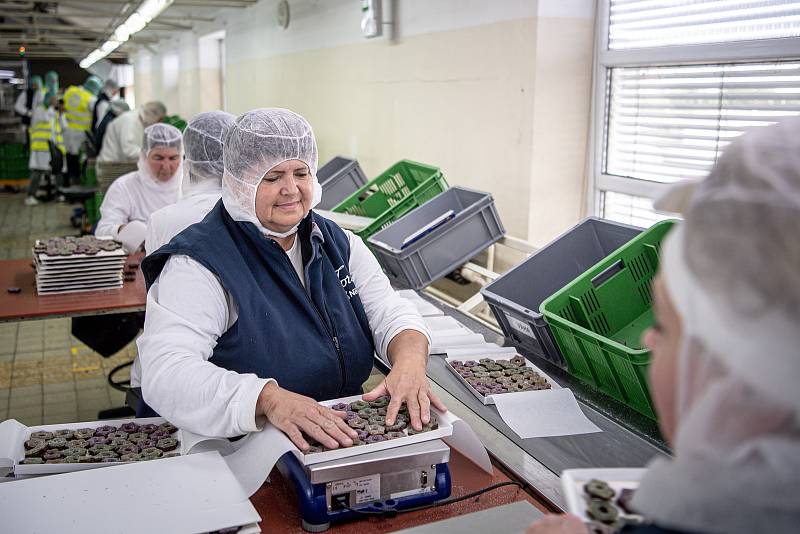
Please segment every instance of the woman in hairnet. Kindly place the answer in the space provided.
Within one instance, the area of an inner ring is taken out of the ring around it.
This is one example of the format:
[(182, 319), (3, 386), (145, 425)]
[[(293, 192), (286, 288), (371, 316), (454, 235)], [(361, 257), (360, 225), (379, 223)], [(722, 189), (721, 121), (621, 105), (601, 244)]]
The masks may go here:
[[(796, 231), (800, 215), (800, 118), (757, 129), (732, 142), (704, 182), (680, 185), (657, 203), (657, 209), (683, 213), (685, 220), (673, 230), (664, 243), (660, 272), (654, 283), (656, 323), (642, 338), (654, 355), (650, 369), (651, 391), (663, 433), (674, 449), (674, 458), (654, 460), (633, 497), (633, 507), (651, 521), (649, 525), (623, 528), (622, 532), (662, 533), (675, 532), (743, 534), (761, 532), (776, 534), (796, 532), (800, 523), (800, 390), (800, 356), (800, 234)], [(587, 529), (575, 516), (551, 516), (529, 527), (528, 533), (585, 533)]]
[(223, 159), (223, 140), (235, 120), (234, 115), (221, 111), (211, 111), (198, 114), (191, 118), (183, 134), (184, 151), (183, 174), (181, 185), (181, 200), (174, 205), (162, 208), (151, 215), (145, 242), (145, 252), (150, 253), (167, 243), (185, 228), (203, 219), (219, 200), (222, 193)]
[(330, 448), (352, 445), (356, 433), (345, 424), (342, 413), (320, 406), (316, 401), (360, 394), (371, 372), (374, 352), (392, 364), (392, 371), (365, 399), (391, 394), (386, 420), (393, 423), (402, 402), (408, 403), (412, 427), (419, 429), (430, 417), (430, 405), (446, 409), (431, 391), (425, 372), (429, 341), (425, 324), (412, 304), (396, 294), (362, 240), (312, 211), (322, 195), (317, 179), (317, 147), (310, 124), (300, 116), (285, 109), (257, 109), (239, 116), (225, 138), (222, 199), (202, 222), (191, 226), (144, 260), (143, 269), (149, 288), (145, 331), (138, 341), (143, 398), (153, 409), (178, 426), (208, 436), (235, 436), (260, 429), (267, 420), (285, 432), (302, 451), (308, 448), (301, 431)]
[(182, 138), (180, 130), (170, 125), (159, 123), (147, 127), (144, 131), (142, 148), (139, 155), (138, 170), (121, 176), (112, 183), (105, 195), (100, 208), (101, 218), (97, 224), (95, 235), (116, 238), (123, 227), (131, 221), (141, 221), (145, 224), (153, 212), (163, 207), (177, 202), (179, 193)]

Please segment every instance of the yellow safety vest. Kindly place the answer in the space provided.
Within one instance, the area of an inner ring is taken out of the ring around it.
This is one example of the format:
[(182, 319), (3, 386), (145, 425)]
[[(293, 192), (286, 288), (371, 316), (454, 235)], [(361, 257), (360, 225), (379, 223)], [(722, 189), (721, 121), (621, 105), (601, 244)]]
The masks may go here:
[(63, 95), (64, 102), (65, 116), (68, 128), (72, 130), (87, 131), (91, 128), (92, 113), (90, 109), (90, 102), (93, 96), (89, 91), (79, 86), (70, 86)]
[(64, 155), (66, 152), (63, 141), (62, 132), (60, 121), (58, 115), (49, 121), (40, 121), (32, 124), (29, 129), (30, 139), (30, 150), (34, 152), (42, 152), (49, 153), (49, 141), (54, 138), (56, 146)]

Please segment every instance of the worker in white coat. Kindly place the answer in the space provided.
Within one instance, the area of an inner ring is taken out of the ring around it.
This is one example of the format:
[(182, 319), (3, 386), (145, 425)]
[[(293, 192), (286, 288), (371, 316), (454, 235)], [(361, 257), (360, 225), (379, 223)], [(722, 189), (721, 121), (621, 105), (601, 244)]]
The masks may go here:
[(174, 205), (165, 207), (153, 213), (148, 224), (144, 250), (149, 253), (158, 249), (187, 227), (202, 220), (220, 199), (222, 194), (223, 156), (223, 140), (235, 120), (234, 115), (221, 111), (212, 111), (198, 114), (191, 118), (183, 135), (184, 149), (183, 176), (181, 186), (181, 199)]
[(107, 126), (100, 153), (96, 159), (100, 162), (132, 162), (138, 159), (142, 146), (142, 141), (144, 129), (151, 125), (159, 123), (166, 114), (166, 107), (160, 102), (155, 101), (146, 103), (140, 108), (126, 112), (115, 119)]
[[(300, 116), (285, 109), (258, 109), (239, 116), (225, 139), (222, 199), (201, 222), (190, 226), (141, 262), (149, 286), (145, 330), (138, 343), (144, 404), (137, 412), (156, 411), (181, 428), (210, 436), (234, 436), (260, 430), (267, 420), (285, 432), (302, 451), (310, 448), (301, 431), (328, 448), (352, 446), (358, 434), (344, 422), (345, 413), (322, 406), (317, 401), (359, 394), (372, 369), (375, 352), (393, 366), (382, 383), (363, 397), (367, 402), (389, 394), (386, 423), (420, 429), (431, 421), (430, 408), (446, 409), (431, 390), (425, 373), (430, 336), (415, 306), (395, 292), (363, 240), (312, 211), (322, 196), (317, 177), (317, 147), (310, 124)], [(408, 405), (409, 417), (397, 415), (403, 401)]]
[[(800, 504), (796, 491), (800, 484), (800, 356), (800, 234), (796, 231), (800, 213), (800, 119), (795, 118), (776, 125), (754, 129), (730, 143), (705, 181), (680, 183), (654, 204), (658, 210), (681, 213), (685, 220), (677, 224), (663, 242), (659, 273), (653, 284), (655, 325), (643, 334), (643, 342), (653, 353), (649, 370), (651, 390), (662, 433), (673, 449), (673, 457), (658, 456), (648, 467), (629, 504), (646, 519), (646, 524), (624, 526), (624, 534), (751, 533), (789, 534), (799, 532)], [(527, 530), (528, 534), (590, 533), (580, 519), (568, 514), (541, 519)]]
[(22, 119), (23, 124), (27, 126), (31, 125), (31, 118), (35, 110), (42, 106), (45, 101), (46, 90), (43, 85), (42, 77), (34, 74), (29, 81), (29, 88), (21, 92), (18, 96), (15, 102), (14, 110)]
[(144, 129), (143, 139), (138, 162), (138, 170), (124, 175), (114, 181), (106, 193), (100, 208), (101, 217), (97, 224), (95, 235), (116, 238), (123, 227), (132, 221), (140, 221), (146, 224), (151, 214), (160, 208), (177, 202), (180, 184), (182, 149), (182, 133), (174, 126), (158, 123)]
[(119, 84), (114, 80), (109, 78), (105, 82), (98, 96), (93, 109), (91, 128), (92, 133), (95, 133), (98, 124), (105, 116), (109, 109), (111, 103), (116, 97), (120, 91)]

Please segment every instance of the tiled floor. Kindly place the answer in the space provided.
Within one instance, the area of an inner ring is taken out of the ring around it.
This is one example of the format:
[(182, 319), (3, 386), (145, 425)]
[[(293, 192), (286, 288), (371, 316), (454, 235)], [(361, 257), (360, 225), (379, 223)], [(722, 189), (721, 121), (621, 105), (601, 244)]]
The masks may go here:
[[(97, 419), (98, 411), (124, 405), (124, 394), (107, 385), (107, 374), (116, 366), (135, 357), (136, 345), (132, 343), (110, 358), (104, 358), (70, 335), (70, 319), (53, 319), (15, 323), (0, 323), (0, 420), (13, 418), (27, 425), (62, 423)], [(68, 222), (73, 206), (52, 203), (29, 207), (23, 205), (24, 195), (3, 193), (0, 197), (0, 259), (8, 259), (29, 257), (31, 244), (35, 238), (58, 235), (76, 235), (77, 231)], [(116, 377), (127, 379), (127, 370)]]

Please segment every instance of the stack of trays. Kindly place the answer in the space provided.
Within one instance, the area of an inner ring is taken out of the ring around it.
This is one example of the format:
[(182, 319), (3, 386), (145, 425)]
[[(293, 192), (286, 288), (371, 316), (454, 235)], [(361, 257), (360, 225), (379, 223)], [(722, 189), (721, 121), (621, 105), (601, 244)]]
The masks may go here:
[(110, 239), (99, 239), (93, 236), (74, 237), (52, 238), (36, 241), (33, 250), (37, 292), (41, 294), (50, 294), (122, 288), (123, 270), (127, 256), (120, 243)]

